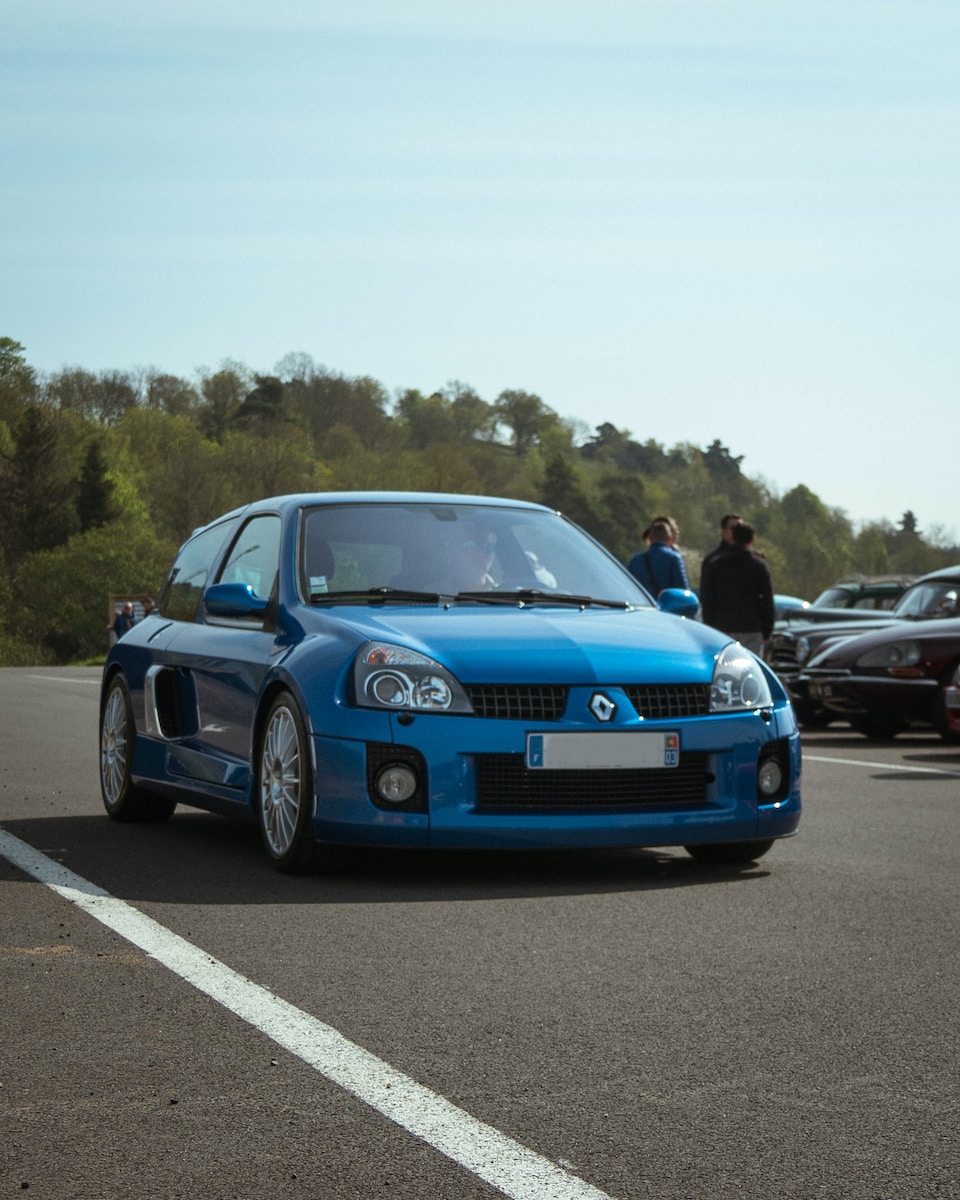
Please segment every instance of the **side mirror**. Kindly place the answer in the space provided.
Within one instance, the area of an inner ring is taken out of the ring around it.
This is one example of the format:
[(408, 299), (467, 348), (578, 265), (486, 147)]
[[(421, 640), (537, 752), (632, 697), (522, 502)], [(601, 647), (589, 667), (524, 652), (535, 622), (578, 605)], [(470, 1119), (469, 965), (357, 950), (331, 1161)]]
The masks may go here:
[(204, 595), (204, 608), (208, 615), (224, 618), (248, 619), (255, 618), (263, 620), (269, 601), (257, 595), (249, 584), (235, 583), (224, 583), (211, 586)]
[(659, 608), (663, 611), (682, 617), (694, 618), (698, 616), (700, 608), (699, 598), (694, 591), (675, 588), (668, 588), (661, 592), (657, 601)]

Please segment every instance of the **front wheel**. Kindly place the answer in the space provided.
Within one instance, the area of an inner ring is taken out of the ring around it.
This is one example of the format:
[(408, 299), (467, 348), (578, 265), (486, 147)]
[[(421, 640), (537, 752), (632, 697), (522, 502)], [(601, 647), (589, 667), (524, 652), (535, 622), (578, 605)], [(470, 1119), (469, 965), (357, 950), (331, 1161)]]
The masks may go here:
[(726, 843), (684, 846), (685, 850), (697, 861), (714, 864), (738, 864), (751, 862), (765, 855), (774, 844), (774, 839), (765, 839)]
[(100, 775), (102, 796), (107, 813), (112, 819), (122, 822), (160, 822), (168, 819), (177, 807), (174, 800), (150, 794), (132, 782), (131, 770), (136, 740), (136, 733), (132, 707), (127, 687), (122, 677), (118, 675), (111, 682), (102, 704), (100, 724)]
[(275, 698), (267, 714), (258, 759), (257, 789), (260, 831), (265, 848), (275, 867), (284, 873), (300, 873), (310, 870), (318, 862), (318, 848), (313, 836), (313, 786), (308, 743), (304, 723), (294, 698), (284, 691)]

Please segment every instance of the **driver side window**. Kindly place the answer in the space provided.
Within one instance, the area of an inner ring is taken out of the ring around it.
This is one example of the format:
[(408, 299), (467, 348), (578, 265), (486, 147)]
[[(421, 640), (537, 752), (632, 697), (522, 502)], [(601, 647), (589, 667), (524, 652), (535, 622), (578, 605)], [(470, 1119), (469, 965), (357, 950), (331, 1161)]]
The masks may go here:
[(269, 514), (255, 517), (243, 527), (227, 557), (217, 579), (217, 583), (239, 583), (250, 586), (257, 596), (267, 599), (271, 596), (275, 585), (279, 565), (281, 522), (279, 516)]

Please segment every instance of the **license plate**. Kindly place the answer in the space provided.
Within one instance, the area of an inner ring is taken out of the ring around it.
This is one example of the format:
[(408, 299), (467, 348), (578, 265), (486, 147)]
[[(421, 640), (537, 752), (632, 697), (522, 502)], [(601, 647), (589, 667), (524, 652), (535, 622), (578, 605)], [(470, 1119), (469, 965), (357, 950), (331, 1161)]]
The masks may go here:
[(830, 684), (822, 683), (811, 683), (809, 687), (810, 693), (814, 698), (823, 698), (832, 696), (833, 692)]
[(679, 766), (680, 741), (678, 733), (626, 732), (604, 733), (548, 733), (527, 734), (526, 764), (529, 769), (571, 770), (661, 769)]

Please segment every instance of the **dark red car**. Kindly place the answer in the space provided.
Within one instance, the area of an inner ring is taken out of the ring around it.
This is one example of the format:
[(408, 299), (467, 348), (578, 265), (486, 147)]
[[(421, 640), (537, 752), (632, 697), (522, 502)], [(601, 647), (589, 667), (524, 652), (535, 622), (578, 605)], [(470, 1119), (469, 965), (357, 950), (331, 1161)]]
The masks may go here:
[(960, 665), (960, 618), (897, 623), (829, 643), (810, 658), (800, 673), (810, 699), (840, 718), (845, 718), (865, 736), (880, 740), (890, 739), (916, 721), (934, 727), (946, 741), (960, 741), (960, 722), (955, 704), (957, 676)]

